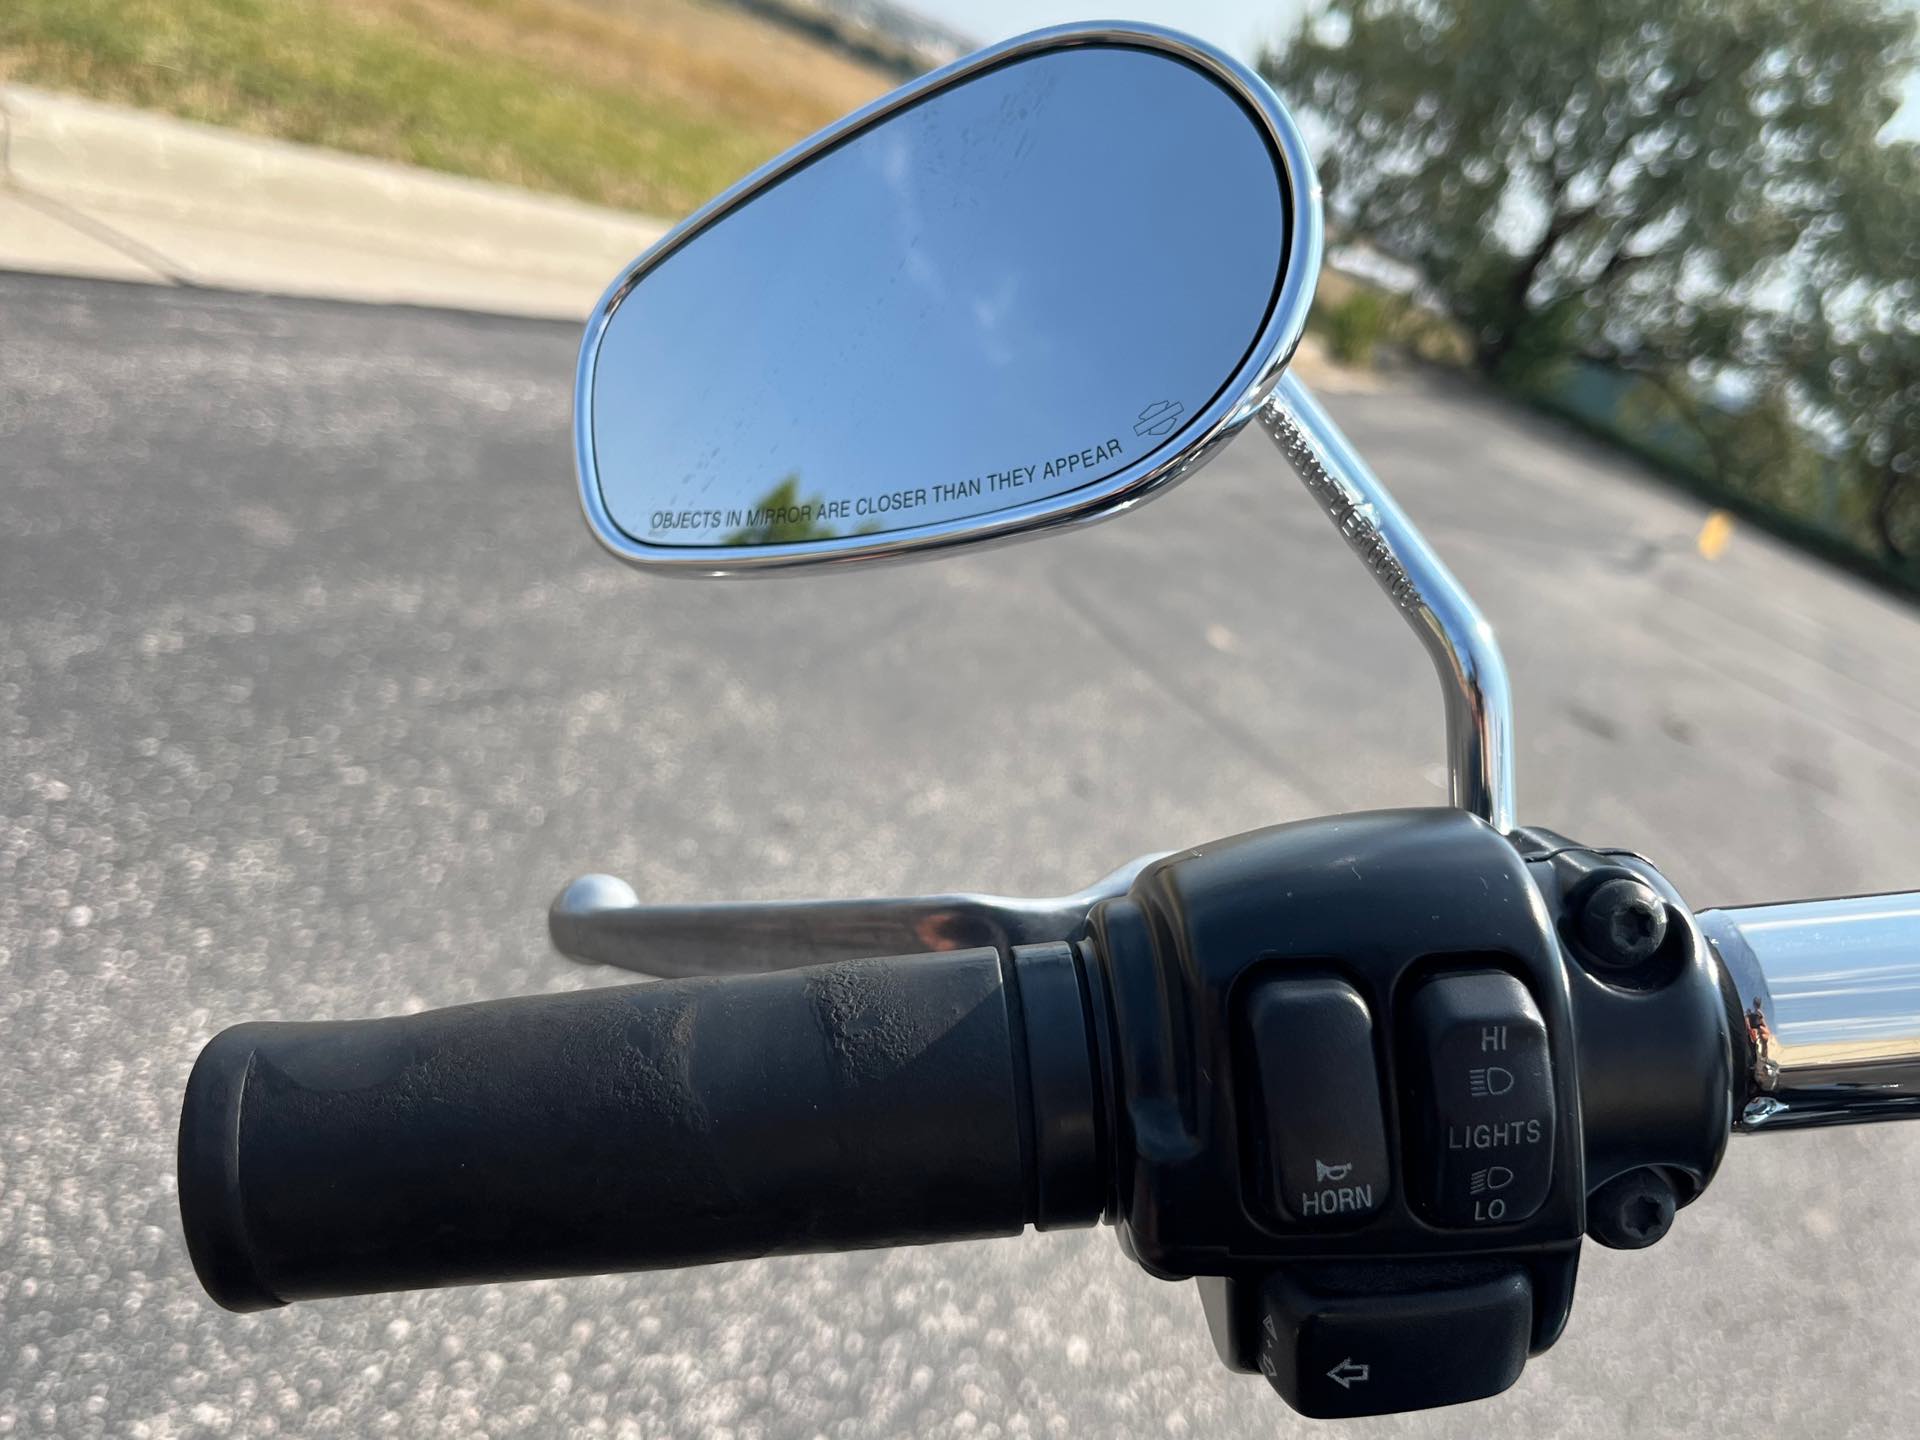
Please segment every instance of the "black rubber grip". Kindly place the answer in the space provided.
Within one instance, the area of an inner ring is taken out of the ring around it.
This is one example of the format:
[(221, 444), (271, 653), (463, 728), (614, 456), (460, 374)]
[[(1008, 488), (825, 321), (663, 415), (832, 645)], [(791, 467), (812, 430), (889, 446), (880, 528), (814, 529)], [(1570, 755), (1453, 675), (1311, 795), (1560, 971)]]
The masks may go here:
[[(188, 1083), (179, 1144), (181, 1208), (191, 1256), (205, 1289), (227, 1309), (255, 1310), (307, 1298), (487, 1281), (666, 1267), (747, 1257), (1012, 1234), (1039, 1216), (1029, 1058), (1010, 962), (990, 949), (842, 963), (742, 977), (690, 979), (493, 1002), (375, 1021), (240, 1024), (207, 1044)], [(1050, 1021), (1048, 1068), (1083, 1064), (1087, 1040)], [(1089, 1223), (1100, 1208), (1095, 1190), (1077, 1181), (1085, 1214), (1053, 1221)], [(1091, 1152), (1080, 1143), (1073, 1174), (1090, 1174)]]

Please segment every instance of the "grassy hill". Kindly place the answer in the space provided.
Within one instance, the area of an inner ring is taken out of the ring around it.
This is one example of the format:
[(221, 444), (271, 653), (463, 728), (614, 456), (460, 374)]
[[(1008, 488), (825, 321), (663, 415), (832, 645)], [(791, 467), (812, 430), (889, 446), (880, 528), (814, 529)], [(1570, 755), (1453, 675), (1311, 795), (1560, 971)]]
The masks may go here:
[(797, 139), (891, 87), (895, 79), (816, 40), (741, 11), (684, 0), (0, 0), (0, 79), (153, 109), (193, 119), (673, 217), (683, 213)]

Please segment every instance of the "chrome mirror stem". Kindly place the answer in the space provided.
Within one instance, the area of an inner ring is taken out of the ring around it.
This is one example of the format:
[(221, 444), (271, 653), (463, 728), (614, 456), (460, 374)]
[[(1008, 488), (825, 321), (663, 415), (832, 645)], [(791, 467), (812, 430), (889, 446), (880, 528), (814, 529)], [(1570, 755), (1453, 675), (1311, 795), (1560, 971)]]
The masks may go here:
[(612, 965), (661, 978), (755, 972), (866, 957), (993, 946), (997, 948), (1082, 938), (1091, 909), (1102, 900), (1125, 893), (1141, 870), (1163, 856), (1143, 856), (1071, 896), (1022, 898), (966, 893), (916, 897), (667, 905), (642, 904), (629, 884), (608, 875), (584, 875), (567, 886), (550, 906), (549, 927), (554, 947), (574, 961)]
[(1481, 816), (1503, 835), (1515, 829), (1512, 698), (1505, 663), (1491, 625), (1302, 381), (1289, 371), (1283, 375), (1258, 416), (1262, 425), (1359, 558), (1412, 627), (1436, 666), (1445, 696), (1451, 804)]

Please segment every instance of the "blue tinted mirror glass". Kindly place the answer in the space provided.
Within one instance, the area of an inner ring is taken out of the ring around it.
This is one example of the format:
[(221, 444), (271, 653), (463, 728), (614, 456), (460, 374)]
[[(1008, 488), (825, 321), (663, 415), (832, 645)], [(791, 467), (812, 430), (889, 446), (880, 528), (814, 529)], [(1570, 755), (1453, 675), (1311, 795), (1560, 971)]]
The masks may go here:
[(933, 525), (967, 527), (1019, 509), (1031, 515), (1181, 443), (1187, 430), (1247, 362), (1279, 295), (1288, 249), (1287, 182), (1267, 131), (1242, 99), (1200, 66), (1156, 49), (1089, 45), (1021, 57), (960, 79), (853, 133), (671, 247), (617, 301), (591, 354), (581, 438), (606, 521), (640, 547), (738, 547), (833, 542)]

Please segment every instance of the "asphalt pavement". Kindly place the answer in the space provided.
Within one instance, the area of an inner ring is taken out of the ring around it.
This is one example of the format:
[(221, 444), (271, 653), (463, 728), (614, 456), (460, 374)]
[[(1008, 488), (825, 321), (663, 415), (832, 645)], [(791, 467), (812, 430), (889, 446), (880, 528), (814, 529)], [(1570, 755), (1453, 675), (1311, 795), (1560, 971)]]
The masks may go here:
[[(575, 510), (566, 428), (576, 332), (562, 324), (100, 282), (0, 276), (0, 1436), (1207, 1436), (1329, 1433), (1215, 1363), (1193, 1288), (1146, 1278), (1102, 1232), (312, 1304), (245, 1318), (215, 1310), (194, 1283), (177, 1227), (172, 1146), (179, 1093), (200, 1044), (238, 1019), (350, 1017), (622, 979), (547, 952), (544, 905), (577, 870), (609, 869), (658, 899), (840, 895), (959, 887), (1048, 894), (1075, 888), (1131, 855), (1320, 812), (1442, 800), (1440, 700), (1421, 651), (1257, 433), (1145, 513), (1047, 543), (868, 573), (712, 585), (637, 577), (598, 552)], [(1743, 527), (1713, 561), (1695, 547), (1705, 513), (1609, 455), (1458, 382), (1412, 375), (1329, 404), (1500, 628), (1517, 684), (1521, 818), (1654, 856), (1697, 904), (1920, 885), (1920, 621), (1913, 610)], [(1474, 1407), (1343, 1425), (1356, 1436), (1909, 1436), (1920, 1393), (1912, 1342), (1920, 1326), (1920, 1126), (1736, 1140), (1720, 1179), (1653, 1252), (1589, 1251), (1570, 1332), (1507, 1396)]]

